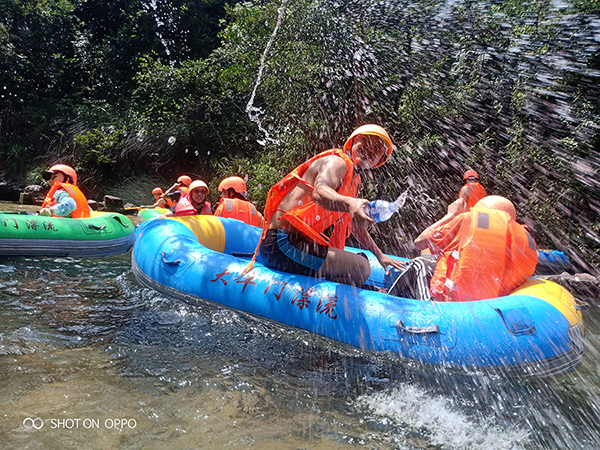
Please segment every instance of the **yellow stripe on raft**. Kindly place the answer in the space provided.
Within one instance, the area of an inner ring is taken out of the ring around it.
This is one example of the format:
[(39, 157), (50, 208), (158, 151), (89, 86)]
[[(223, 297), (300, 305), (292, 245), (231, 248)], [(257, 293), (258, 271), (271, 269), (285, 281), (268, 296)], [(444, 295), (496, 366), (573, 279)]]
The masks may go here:
[(576, 307), (576, 302), (572, 294), (560, 285), (547, 280), (531, 278), (524, 283), (509, 295), (526, 295), (539, 298), (554, 306), (562, 313), (572, 326), (579, 324), (583, 328), (583, 322), (581, 312)]
[(226, 235), (224, 227), (221, 221), (217, 217), (209, 215), (199, 215), (195, 216), (171, 217), (167, 219), (177, 221), (188, 227), (194, 234), (201, 245), (212, 250), (220, 253), (224, 252), (226, 241)]

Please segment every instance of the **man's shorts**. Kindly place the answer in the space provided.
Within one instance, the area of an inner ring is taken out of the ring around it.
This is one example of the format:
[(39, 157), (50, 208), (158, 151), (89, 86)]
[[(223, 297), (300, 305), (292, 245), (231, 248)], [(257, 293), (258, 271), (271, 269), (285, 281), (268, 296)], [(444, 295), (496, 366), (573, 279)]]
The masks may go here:
[(275, 229), (269, 229), (260, 247), (260, 253), (264, 263), (268, 267), (275, 270), (315, 277), (323, 264), (328, 252), (328, 247), (316, 243), (310, 240), (300, 233), (286, 231)]

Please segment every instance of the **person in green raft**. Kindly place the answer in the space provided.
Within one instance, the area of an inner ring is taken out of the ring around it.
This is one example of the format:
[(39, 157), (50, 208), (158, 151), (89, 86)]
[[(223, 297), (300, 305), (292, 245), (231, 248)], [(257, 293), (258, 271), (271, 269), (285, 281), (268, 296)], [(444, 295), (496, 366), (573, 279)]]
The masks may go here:
[(77, 218), (86, 218), (90, 217), (90, 209), (85, 196), (77, 186), (77, 175), (75, 171), (72, 167), (62, 164), (58, 164), (53, 166), (43, 174), (43, 179), (50, 181), (50, 190), (46, 196), (41, 208), (39, 215), (44, 216), (68, 217)]

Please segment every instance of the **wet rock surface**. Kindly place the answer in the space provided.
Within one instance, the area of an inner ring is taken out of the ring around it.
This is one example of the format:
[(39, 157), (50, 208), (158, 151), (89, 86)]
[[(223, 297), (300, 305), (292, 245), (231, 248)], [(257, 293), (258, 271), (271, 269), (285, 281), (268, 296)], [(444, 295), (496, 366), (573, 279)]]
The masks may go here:
[(584, 300), (593, 302), (595, 304), (600, 304), (600, 278), (590, 274), (585, 273), (571, 274), (565, 272), (555, 275), (541, 275), (537, 277), (555, 282), (571, 292), (576, 297)]
[(41, 206), (49, 189), (46, 187), (39, 185), (30, 185), (25, 187), (22, 193), (22, 204)]

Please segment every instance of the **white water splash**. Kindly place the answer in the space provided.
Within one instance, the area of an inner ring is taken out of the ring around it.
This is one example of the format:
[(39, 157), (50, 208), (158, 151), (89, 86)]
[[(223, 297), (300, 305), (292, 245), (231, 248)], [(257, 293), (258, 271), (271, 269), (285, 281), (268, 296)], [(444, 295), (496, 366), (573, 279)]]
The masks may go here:
[(278, 10), (278, 16), (276, 25), (263, 52), (260, 63), (257, 78), (249, 101), (246, 107), (246, 111), (251, 121), (255, 122), (260, 130), (265, 136), (265, 141), (256, 141), (261, 145), (265, 145), (267, 141), (272, 142), (277, 142), (276, 140), (270, 137), (268, 131), (263, 127), (261, 118), (264, 114), (264, 110), (255, 106), (254, 103), (256, 92), (261, 81), (263, 71), (264, 71), (266, 57), (276, 36), (278, 30), (282, 22), (285, 11), (285, 7), (288, 0), (282, 0), (282, 4)]
[[(513, 427), (506, 429), (494, 424), (492, 420), (467, 415), (453, 406), (451, 401), (441, 396), (435, 396), (426, 391), (410, 385), (402, 384), (391, 392), (380, 392), (373, 395), (359, 397), (357, 401), (361, 406), (366, 406), (375, 414), (382, 417), (387, 421), (391, 420), (407, 431), (407, 435), (417, 432), (429, 445), (442, 447), (447, 450), (453, 449), (486, 450), (517, 450), (525, 448), (527, 432), (517, 427)], [(402, 436), (398, 439), (404, 440)]]
[[(163, 36), (162, 29), (167, 29), (175, 26), (169, 10), (169, 6), (162, 7), (157, 0), (151, 0), (147, 2), (142, 2), (142, 6), (153, 15), (156, 25), (156, 29), (155, 34), (163, 45), (168, 58), (171, 54), (170, 46), (175, 45), (171, 41)], [(175, 61), (169, 61), (169, 62), (172, 67)]]

